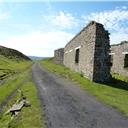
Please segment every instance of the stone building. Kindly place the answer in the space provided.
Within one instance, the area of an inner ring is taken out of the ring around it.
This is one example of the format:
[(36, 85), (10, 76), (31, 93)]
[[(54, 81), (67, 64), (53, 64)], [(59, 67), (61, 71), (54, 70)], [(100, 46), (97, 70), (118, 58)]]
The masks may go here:
[(54, 62), (57, 64), (63, 64), (64, 50), (64, 48), (61, 48), (54, 51)]
[(111, 71), (125, 76), (128, 76), (128, 42), (124, 41), (124, 42), (119, 43), (121, 44), (112, 45), (111, 48), (111, 54), (110, 52), (112, 66), (111, 69)]
[(109, 53), (110, 51), (109, 35), (108, 31), (105, 30), (102, 24), (101, 24), (94, 21), (91, 22), (67, 44), (64, 49), (64, 60), (63, 62), (65, 66), (77, 72), (81, 73), (86, 77), (92, 81), (99, 82), (106, 82), (110, 81), (111, 76), (110, 73), (110, 58)]

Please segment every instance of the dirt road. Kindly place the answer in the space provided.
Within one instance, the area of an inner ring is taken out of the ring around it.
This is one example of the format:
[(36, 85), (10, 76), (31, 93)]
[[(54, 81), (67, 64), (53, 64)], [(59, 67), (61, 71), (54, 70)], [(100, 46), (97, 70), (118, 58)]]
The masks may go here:
[(104, 105), (98, 101), (92, 96), (86, 92), (81, 90), (81, 89), (72, 82), (64, 79), (59, 76), (49, 72), (41, 67), (38, 63), (35, 63), (32, 68), (33, 76), (33, 80), (35, 81), (38, 91), (39, 96), (42, 106), (42, 111), (44, 112), (47, 128), (128, 128), (128, 119), (127, 119), (114, 109), (108, 106)]

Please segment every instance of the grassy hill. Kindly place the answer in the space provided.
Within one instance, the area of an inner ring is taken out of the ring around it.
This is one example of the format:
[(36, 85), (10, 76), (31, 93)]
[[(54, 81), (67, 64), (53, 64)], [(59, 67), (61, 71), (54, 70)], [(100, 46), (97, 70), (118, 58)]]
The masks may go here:
[[(11, 84), (10, 84), (11, 82), (8, 81), (13, 80), (18, 77), (28, 69), (29, 69), (29, 66), (30, 68), (32, 63), (29, 58), (20, 52), (12, 49), (1, 46), (0, 47), (0, 105), (12, 91), (16, 89), (14, 88), (18, 85), (14, 83), (13, 82), (13, 87), (15, 84), (15, 87), (13, 88), (11, 88)], [(5, 84), (7, 83), (9, 82), (9, 86), (6, 88)]]
[(28, 63), (32, 63), (30, 61), (20, 60), (17, 61), (13, 59), (10, 59), (2, 55), (0, 55), (0, 80), (2, 80), (8, 77), (17, 74), (15, 73), (19, 73), (26, 69), (27, 67), (26, 66), (30, 64)]
[(50, 57), (42, 57), (34, 56), (30, 56), (28, 57), (32, 60), (39, 60), (48, 59)]
[[(16, 50), (0, 46), (0, 128), (33, 128), (41, 128), (43, 127), (41, 114), (40, 103), (38, 99), (36, 89), (34, 84), (31, 78), (32, 78), (31, 69), (32, 61), (26, 56), (20, 52)], [(20, 114), (19, 114), (12, 119), (11, 114), (5, 114), (9, 108), (11, 108), (13, 104), (21, 98), (21, 94), (20, 91), (22, 91), (24, 95), (25, 96), (26, 96), (31, 105), (31, 107), (27, 107), (21, 110)], [(36, 116), (31, 116), (34, 115)]]
[[(15, 82), (14, 81), (12, 87), (11, 85), (11, 81), (16, 79), (17, 78), (27, 70), (25, 69), (29, 69), (29, 66), (30, 68), (32, 63), (29, 58), (20, 52), (12, 49), (1, 46), (0, 47), (0, 108), (1, 106), (1, 105), (6, 98), (16, 89), (18, 84)], [(6, 84), (6, 83), (8, 83), (7, 87)]]
[(16, 50), (9, 48), (5, 48), (7, 47), (0, 46), (0, 55), (2, 55), (10, 59), (13, 59), (18, 61), (23, 60), (30, 60), (30, 58), (29, 58), (22, 53)]
[(29, 62), (30, 64), (30, 58), (29, 58), (20, 52), (16, 50), (8, 48), (1, 46), (0, 47), (0, 81), (19, 72), (20, 72), (26, 67)]

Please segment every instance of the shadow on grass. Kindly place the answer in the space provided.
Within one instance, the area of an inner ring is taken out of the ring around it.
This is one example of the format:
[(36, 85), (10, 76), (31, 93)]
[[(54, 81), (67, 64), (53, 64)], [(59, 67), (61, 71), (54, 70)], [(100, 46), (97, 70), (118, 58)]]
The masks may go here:
[(111, 82), (108, 83), (104, 83), (107, 85), (115, 88), (126, 90), (128, 90), (128, 82), (126, 82), (121, 80), (115, 79), (117, 78), (112, 78)]

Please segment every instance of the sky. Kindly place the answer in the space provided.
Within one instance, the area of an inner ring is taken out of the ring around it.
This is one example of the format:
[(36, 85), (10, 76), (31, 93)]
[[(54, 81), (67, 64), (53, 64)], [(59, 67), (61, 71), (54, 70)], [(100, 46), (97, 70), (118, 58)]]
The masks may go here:
[(92, 20), (103, 24), (106, 30), (108, 30), (110, 34), (110, 44), (116, 44), (122, 42), (120, 41), (128, 40), (128, 1), (81, 1), (76, 0), (72, 1), (68, 0), (69, 1), (63, 0), (35, 0), (0, 0), (0, 45), (18, 50), (27, 55), (45, 57), (50, 57), (54, 55), (54, 50), (60, 48), (64, 47), (76, 34)]

